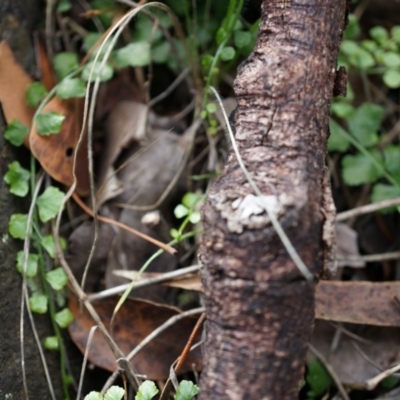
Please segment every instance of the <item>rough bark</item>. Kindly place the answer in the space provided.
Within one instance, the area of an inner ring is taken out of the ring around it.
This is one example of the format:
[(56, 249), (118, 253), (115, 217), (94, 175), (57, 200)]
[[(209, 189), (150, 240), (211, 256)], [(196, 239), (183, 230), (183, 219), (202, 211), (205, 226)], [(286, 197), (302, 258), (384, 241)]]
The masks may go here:
[[(328, 135), (329, 109), (334, 86), (338, 47), (345, 23), (346, 1), (306, 0), (279, 1), (264, 0), (262, 6), (262, 20), (256, 46), (249, 58), (240, 66), (235, 85), (238, 107), (236, 114), (236, 140), (244, 163), (263, 194), (274, 196), (278, 204), (276, 211), (280, 222), (302, 259), (316, 278), (323, 272), (324, 264), (332, 245), (329, 241), (329, 227), (334, 216), (325, 166), (326, 147)], [(258, 210), (253, 192), (231, 150), (223, 175), (214, 182), (203, 210), (204, 231), (199, 256), (203, 266), (202, 276), (207, 314), (206, 337), (200, 399), (263, 399), (280, 400), (297, 398), (309, 338), (313, 328), (315, 284), (306, 282), (285, 249), (265, 213)]]
[[(17, 158), (26, 168), (26, 161), (30, 159), (28, 152), (23, 148), (16, 150), (11, 145), (4, 141), (3, 134), (5, 127), (5, 120), (0, 115), (0, 267), (0, 313), (1, 317), (0, 332), (0, 398), (25, 399), (22, 381), (21, 359), (19, 329), (21, 289), (22, 279), (15, 267), (15, 260), (16, 252), (22, 248), (21, 241), (12, 240), (8, 235), (8, 223), (11, 213), (27, 213), (27, 202), (10, 194), (2, 178), (8, 169), (8, 164)], [(7, 39), (15, 52), (18, 60), (30, 73), (34, 73), (34, 52), (31, 39), (32, 29), (37, 22), (41, 11), (41, 4), (34, 0), (18, 0), (8, 1), (0, 0), (0, 40)], [(50, 398), (48, 387), (42, 365), (27, 315), (25, 315), (25, 364), (29, 394), (33, 399), (46, 399)], [(59, 378), (59, 362), (57, 353), (53, 352), (46, 355), (50, 370), (56, 377), (53, 381), (57, 397), (61, 398), (62, 388)], [(40, 338), (53, 334), (50, 318), (46, 315), (36, 319), (37, 328)]]

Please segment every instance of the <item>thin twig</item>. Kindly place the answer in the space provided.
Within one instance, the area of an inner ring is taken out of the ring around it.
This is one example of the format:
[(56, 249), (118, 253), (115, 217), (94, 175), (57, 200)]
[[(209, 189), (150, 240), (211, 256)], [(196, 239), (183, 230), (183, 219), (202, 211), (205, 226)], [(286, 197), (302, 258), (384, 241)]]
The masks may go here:
[[(188, 274), (199, 271), (201, 269), (201, 265), (196, 265), (165, 273), (159, 276), (153, 277), (146, 279), (141, 280), (136, 282), (134, 288), (135, 289), (154, 284), (159, 283), (173, 279), (177, 277), (181, 277)], [(92, 302), (93, 301), (102, 299), (116, 295), (124, 292), (131, 284), (130, 282), (126, 284), (120, 285), (88, 296), (88, 300)]]
[[(116, 226), (129, 232), (134, 234), (139, 237), (150, 242), (172, 255), (176, 254), (177, 250), (145, 234), (118, 221), (113, 220), (103, 216), (97, 215), (96, 219), (102, 222), (108, 223), (108, 224)], [(72, 197), (79, 206), (89, 215), (94, 218), (94, 212), (82, 201), (78, 195), (74, 191)]]
[[(263, 206), (272, 224), (285, 248), (303, 276), (308, 282), (312, 282), (314, 278), (308, 267), (304, 263), (293, 246), (274, 213), (270, 208), (266, 201), (263, 201)], [(227, 115), (226, 114), (221, 98), (215, 88), (211, 86), (210, 88), (217, 100), (221, 108), (232, 145), (234, 151), (239, 165), (247, 180), (256, 195), (262, 200), (263, 196), (260, 190), (250, 174), (244, 164), (237, 146), (235, 138)]]
[(338, 258), (337, 261), (339, 261), (343, 264), (344, 263), (351, 263), (355, 261), (370, 262), (375, 262), (391, 260), (400, 259), (400, 251), (395, 251), (397, 252), (393, 252), (378, 254), (369, 255), (355, 256), (347, 256), (343, 258)]
[[(174, 369), (172, 365), (170, 370), (174, 373), (175, 377), (179, 372), (191, 349), (194, 341), (198, 335), (198, 333), (205, 320), (206, 315), (203, 313), (198, 320), (194, 328), (193, 329), (191, 334), (186, 345), (177, 361), (175, 368)], [(164, 400), (167, 395), (171, 382), (171, 377), (169, 377), (165, 385), (159, 398), (159, 400)]]
[(350, 398), (347, 393), (340, 380), (340, 379), (333, 368), (328, 362), (325, 358), (315, 347), (310, 344), (309, 345), (309, 349), (315, 356), (325, 367), (327, 371), (328, 371), (335, 383), (344, 400), (350, 400)]
[(363, 206), (357, 207), (351, 210), (343, 212), (337, 214), (336, 218), (336, 222), (342, 221), (365, 214), (370, 213), (381, 210), (386, 208), (395, 206), (400, 205), (400, 197), (388, 200), (384, 200), (376, 203)]
[(378, 384), (383, 380), (388, 377), (392, 375), (396, 372), (400, 370), (400, 364), (397, 364), (397, 365), (382, 372), (373, 378), (370, 379), (365, 382), (365, 385), (367, 390), (371, 390), (375, 389)]

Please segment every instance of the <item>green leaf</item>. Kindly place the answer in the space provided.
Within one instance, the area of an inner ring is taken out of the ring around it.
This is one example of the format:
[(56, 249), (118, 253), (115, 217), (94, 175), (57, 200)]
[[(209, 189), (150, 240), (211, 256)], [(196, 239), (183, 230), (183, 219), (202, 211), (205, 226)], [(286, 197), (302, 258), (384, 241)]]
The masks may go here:
[(391, 30), (391, 35), (393, 39), (396, 43), (400, 44), (400, 26), (393, 26)]
[(344, 32), (344, 38), (347, 39), (353, 39), (357, 38), (360, 34), (361, 32), (357, 17), (353, 14), (349, 14), (348, 17), (348, 24)]
[(179, 383), (179, 385), (178, 389), (174, 397), (174, 400), (190, 400), (196, 395), (199, 393), (199, 387), (192, 382), (190, 381), (184, 380)]
[(180, 219), (188, 215), (189, 213), (189, 212), (188, 208), (181, 204), (179, 204), (175, 207), (174, 212), (174, 214), (177, 219)]
[(28, 86), (25, 97), (27, 102), (29, 106), (33, 107), (39, 104), (40, 101), (47, 95), (47, 91), (42, 83), (38, 82), (33, 82)]
[(9, 141), (9, 142), (15, 146), (20, 146), (22, 145), (25, 138), (28, 134), (29, 132), (29, 128), (22, 124), (22, 123), (15, 119), (13, 119), (7, 126), (7, 127), (4, 133), (4, 138)]
[(104, 396), (104, 400), (121, 400), (124, 395), (125, 391), (123, 388), (116, 386), (111, 386), (107, 391)]
[[(355, 155), (349, 155), (345, 156), (342, 160), (342, 172), (343, 178), (346, 184), (352, 186), (358, 185), (366, 183), (372, 183), (376, 181), (383, 173), (378, 169), (370, 158), (363, 154), (360, 153)], [(379, 155), (376, 151), (372, 156), (379, 160)]]
[(390, 68), (396, 68), (400, 66), (400, 55), (394, 52), (387, 52), (383, 54), (382, 60), (384, 65)]
[[(326, 392), (329, 387), (333, 382), (332, 379), (328, 373), (325, 368), (319, 361), (314, 359), (308, 365), (308, 369), (306, 377), (307, 382), (311, 388), (312, 395), (316, 397), (321, 395)], [(306, 394), (310, 395), (310, 392)]]
[(181, 234), (177, 229), (173, 228), (171, 230), (170, 228), (170, 233), (171, 237), (175, 240), (180, 241), (181, 237)]
[(63, 79), (73, 71), (79, 68), (79, 62), (77, 54), (73, 52), (64, 52), (57, 54), (54, 58), (53, 62), (54, 68), (56, 72), (59, 79)]
[(58, 350), (59, 348), (59, 342), (57, 336), (49, 336), (45, 338), (44, 343), (44, 347), (48, 350)]
[[(374, 203), (377, 203), (381, 201), (392, 199), (400, 197), (400, 188), (392, 185), (378, 183), (373, 186), (371, 197), (371, 201)], [(380, 210), (382, 214), (393, 212), (397, 207), (389, 207)]]
[(93, 391), (91, 392), (85, 396), (84, 400), (103, 400), (103, 396), (98, 392)]
[[(26, 276), (31, 277), (32, 277), (36, 276), (38, 267), (38, 255), (29, 253), (28, 256), (26, 270)], [(25, 256), (24, 255), (24, 251), (19, 251), (17, 254), (16, 263), (16, 267), (18, 271), (22, 274), (23, 272), (24, 260)]]
[(221, 52), (220, 55), (221, 60), (226, 62), (227, 61), (231, 61), (235, 56), (236, 52), (234, 48), (230, 46), (226, 46), (228, 47), (224, 47)]
[(135, 400), (151, 400), (159, 391), (153, 381), (146, 380), (141, 384), (135, 397)]
[(147, 41), (138, 41), (140, 42), (131, 43), (124, 47), (120, 49), (115, 51), (114, 55), (114, 59), (116, 64), (119, 68), (124, 68), (130, 66), (134, 67), (147, 66), (150, 62), (151, 58), (150, 54), (150, 43)]
[[(25, 238), (26, 230), (27, 226), (28, 216), (27, 214), (15, 214), (11, 215), (8, 228), (9, 228), (9, 232), (12, 237), (16, 239), (20, 239), (24, 240)], [(30, 227), (29, 234), (30, 236), (32, 232), (32, 227)]]
[(245, 47), (249, 45), (250, 44), (252, 40), (252, 36), (250, 32), (246, 31), (235, 31), (234, 34), (234, 43), (236, 47), (240, 49)]
[(82, 78), (85, 82), (89, 81), (90, 73), (93, 67), (93, 71), (91, 77), (91, 82), (95, 81), (97, 77), (99, 77), (101, 82), (104, 82), (110, 80), (113, 76), (114, 73), (112, 68), (110, 64), (106, 63), (101, 71), (100, 72), (100, 68), (102, 61), (98, 60), (96, 63), (93, 61), (88, 62), (85, 66), (82, 72)]
[[(45, 235), (41, 240), (41, 244), (49, 254), (51, 258), (55, 259), (56, 252), (55, 241), (53, 235)], [(66, 247), (66, 242), (64, 238), (60, 237), (60, 241), (61, 247), (64, 250)]]
[(59, 133), (61, 129), (63, 123), (65, 119), (65, 116), (52, 111), (48, 112), (40, 113), (36, 116), (36, 124), (38, 133), (43, 136), (47, 136)]
[(15, 161), (8, 165), (8, 172), (4, 176), (4, 180), (10, 187), (10, 192), (17, 196), (22, 197), (26, 196), (29, 190), (28, 182), (30, 177), (30, 172), (22, 167), (18, 161)]
[(201, 213), (198, 211), (193, 211), (190, 215), (189, 220), (192, 224), (196, 224), (200, 222), (201, 220)]
[(207, 54), (202, 57), (201, 64), (203, 68), (208, 70), (211, 66), (214, 58), (212, 55), (208, 54)]
[(371, 67), (375, 65), (375, 61), (371, 54), (357, 43), (353, 41), (344, 40), (341, 45), (340, 49), (347, 57), (349, 62), (356, 67), (362, 70), (366, 70)]
[(82, 46), (83, 50), (87, 52), (95, 45), (97, 41), (101, 38), (102, 34), (97, 32), (90, 32), (84, 37)]
[(58, 13), (62, 13), (71, 10), (72, 6), (72, 4), (70, 0), (61, 0), (58, 2), (57, 11)]
[(398, 145), (390, 145), (385, 148), (383, 152), (384, 164), (387, 171), (389, 171), (400, 183), (400, 146)]
[(48, 305), (48, 300), (46, 296), (44, 295), (35, 295), (29, 298), (29, 306), (32, 312), (38, 313), (39, 314), (43, 314), (47, 313)]
[(393, 376), (389, 376), (382, 381), (382, 386), (386, 389), (391, 389), (395, 387), (399, 382), (400, 381), (400, 377), (392, 375)]
[(359, 140), (361, 144), (367, 147), (375, 145), (378, 141), (377, 131), (380, 128), (383, 115), (383, 107), (370, 103), (364, 103), (356, 109), (355, 113), (348, 118), (348, 123), (349, 129), (351, 134)]
[(364, 40), (362, 41), (361, 42), (361, 46), (368, 51), (373, 54), (378, 49), (378, 45), (375, 41), (371, 40)]
[(171, 47), (170, 43), (166, 41), (162, 41), (151, 48), (151, 58), (155, 63), (159, 63), (161, 64), (166, 62), (171, 55)]
[(355, 111), (354, 107), (350, 104), (344, 101), (337, 101), (339, 102), (334, 102), (331, 107), (331, 109), (332, 113), (341, 118), (347, 118), (351, 116)]
[(400, 87), (400, 71), (392, 69), (388, 69), (383, 75), (383, 80), (386, 86), (390, 88), (396, 89), (396, 88)]
[(86, 93), (86, 88), (84, 82), (79, 78), (65, 78), (57, 85), (56, 92), (57, 97), (62, 98), (60, 99), (77, 98), (84, 97)]
[(207, 112), (211, 114), (216, 112), (217, 111), (217, 107), (215, 103), (208, 103), (206, 106), (206, 108)]
[(182, 200), (182, 204), (186, 206), (189, 209), (193, 209), (198, 202), (199, 202), (201, 198), (202, 197), (197, 194), (192, 192), (188, 192), (183, 196)]
[(46, 281), (49, 283), (53, 290), (58, 291), (62, 289), (67, 283), (68, 281), (68, 277), (62, 267), (60, 267), (46, 273)]
[(61, 328), (65, 328), (69, 326), (68, 325), (72, 323), (74, 319), (72, 312), (67, 308), (65, 308), (59, 312), (55, 314), (54, 318), (56, 322)]
[(380, 26), (376, 26), (369, 30), (369, 32), (370, 36), (377, 42), (380, 44), (382, 44), (387, 41), (389, 37), (388, 32), (384, 27)]
[(57, 188), (50, 185), (37, 199), (37, 204), (39, 212), (39, 217), (42, 222), (46, 222), (56, 217), (61, 207), (64, 197), (64, 193)]

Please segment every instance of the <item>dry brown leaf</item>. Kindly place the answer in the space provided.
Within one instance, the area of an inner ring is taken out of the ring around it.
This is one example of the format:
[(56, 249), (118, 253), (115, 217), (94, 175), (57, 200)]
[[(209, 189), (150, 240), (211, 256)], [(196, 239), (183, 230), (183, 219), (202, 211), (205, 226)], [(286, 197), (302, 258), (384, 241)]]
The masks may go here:
[(400, 282), (385, 282), (381, 283), (371, 282), (362, 282), (322, 281), (317, 285), (316, 294), (316, 318), (328, 320), (370, 325), (400, 327), (400, 303), (396, 300), (399, 296), (400, 292)]
[[(372, 378), (382, 371), (396, 363), (400, 362), (399, 329), (395, 328), (368, 326), (357, 326), (349, 327), (355, 335), (362, 337), (367, 343), (358, 341), (344, 333), (340, 335), (336, 348), (332, 351), (332, 344), (336, 336), (336, 330), (332, 325), (322, 321), (316, 321), (316, 325), (312, 336), (311, 343), (325, 358), (330, 364), (344, 385), (361, 388), (365, 383), (365, 381)], [(310, 352), (309, 359), (314, 357)]]
[[(72, 186), (73, 180), (73, 163), (82, 124), (81, 117), (81, 109), (82, 99), (77, 100), (63, 101), (55, 97), (43, 107), (43, 113), (52, 111), (65, 116), (61, 130), (57, 135), (42, 136), (37, 133), (36, 125), (33, 123), (29, 137), (30, 148), (32, 153), (39, 162), (43, 168), (52, 178), (68, 187)], [(86, 196), (90, 192), (89, 181), (87, 151), (87, 144), (84, 138), (77, 155), (76, 165), (77, 181), (77, 193), (82, 196)]]
[[(24, 125), (30, 127), (32, 119), (34, 114), (34, 110), (28, 106), (25, 98), (25, 94), (28, 87), (33, 81), (30, 77), (16, 60), (12, 51), (6, 40), (0, 41), (0, 100), (5, 118), (8, 123), (15, 119), (16, 119)], [(27, 136), (24, 143), (28, 146), (29, 144)]]
[[(145, 337), (171, 317), (180, 313), (177, 309), (137, 299), (127, 299), (117, 314), (114, 321), (112, 335), (115, 341), (122, 351), (126, 355), (142, 341)], [(137, 372), (146, 375), (149, 380), (168, 379), (170, 366), (180, 355), (198, 319), (189, 317), (181, 320), (163, 332), (139, 352), (132, 362)], [(68, 327), (72, 339), (83, 354), (85, 352), (90, 328), (96, 324), (86, 311), (81, 312), (81, 308), (75, 296), (70, 296), (69, 307), (75, 318), (74, 322)], [(89, 361), (95, 365), (113, 372), (117, 366), (114, 355), (107, 345), (101, 332), (97, 330), (93, 338), (89, 352)], [(92, 304), (108, 329), (114, 308), (120, 297), (112, 297)], [(183, 366), (182, 372), (192, 370), (193, 363), (199, 371), (201, 367), (201, 357), (200, 350), (198, 349), (190, 353)]]

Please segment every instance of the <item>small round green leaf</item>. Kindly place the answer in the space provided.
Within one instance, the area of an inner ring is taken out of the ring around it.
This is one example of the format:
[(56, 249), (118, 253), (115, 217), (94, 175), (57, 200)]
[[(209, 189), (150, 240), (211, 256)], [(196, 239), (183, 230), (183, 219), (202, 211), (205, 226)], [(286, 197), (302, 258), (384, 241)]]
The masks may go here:
[[(378, 183), (373, 186), (371, 197), (371, 201), (374, 203), (377, 203), (381, 201), (392, 199), (400, 197), (400, 188), (391, 185)], [(380, 212), (386, 214), (395, 211), (396, 207), (388, 207), (390, 208), (381, 209)]]
[(59, 291), (60, 290), (66, 285), (68, 281), (68, 277), (62, 267), (60, 267), (46, 273), (46, 280), (55, 291)]
[(59, 312), (55, 314), (54, 318), (56, 322), (61, 328), (65, 328), (69, 326), (68, 325), (72, 323), (74, 319), (72, 312), (67, 308), (65, 308)]
[(65, 116), (52, 111), (48, 112), (40, 113), (36, 116), (36, 124), (38, 133), (43, 136), (47, 136), (59, 133), (61, 129), (63, 123), (65, 119)]
[(186, 206), (189, 209), (193, 209), (198, 202), (200, 201), (201, 197), (201, 196), (195, 193), (191, 192), (187, 192), (183, 197), (182, 200), (182, 204)]
[(358, 37), (360, 35), (361, 31), (359, 24), (358, 19), (354, 14), (349, 14), (348, 17), (348, 24), (345, 31), (344, 32), (344, 37), (347, 39), (354, 39)]
[[(24, 240), (25, 238), (26, 231), (28, 218), (28, 215), (24, 214), (14, 214), (10, 216), (9, 227), (9, 232), (12, 237), (16, 239), (20, 239)], [(30, 227), (29, 234), (29, 236), (32, 232), (32, 227)]]
[[(88, 81), (94, 82), (98, 76), (102, 83), (109, 80), (113, 77), (114, 72), (110, 64), (106, 63), (102, 69), (101, 68), (102, 61), (98, 60), (97, 62), (91, 61), (86, 64), (82, 72), (82, 79), (87, 82)], [(92, 75), (91, 73), (92, 70)]]
[(170, 228), (170, 233), (171, 237), (175, 240), (180, 241), (181, 235), (179, 231), (177, 229), (173, 228), (171, 230)]
[(201, 215), (199, 211), (192, 211), (194, 212), (190, 213), (189, 219), (192, 224), (196, 224), (200, 222), (201, 220)]
[(54, 68), (60, 80), (64, 78), (73, 71), (79, 67), (79, 62), (77, 54), (73, 52), (64, 52), (57, 54), (54, 58), (53, 62)]
[[(41, 240), (41, 245), (43, 246), (50, 256), (50, 257), (54, 259), (56, 254), (56, 250), (55, 243), (53, 235), (45, 235)], [(64, 250), (66, 247), (66, 242), (64, 238), (60, 237), (60, 241), (61, 247)]]
[(42, 83), (38, 82), (34, 82), (29, 85), (25, 95), (26, 99), (27, 102), (29, 106), (33, 107), (39, 104), (40, 101), (47, 95), (47, 91)]
[(60, 0), (58, 3), (57, 8), (57, 12), (61, 13), (66, 12), (72, 9), (72, 4), (70, 0)]
[[(355, 155), (346, 155), (342, 160), (342, 172), (343, 178), (346, 184), (352, 186), (360, 185), (366, 183), (373, 183), (382, 175), (382, 171), (378, 169), (370, 157), (360, 153)], [(375, 154), (371, 154), (371, 157), (374, 157), (379, 160), (379, 156), (376, 152)]]
[(387, 87), (395, 89), (400, 87), (400, 70), (388, 69), (383, 75), (383, 80), (385, 84)]
[(328, 150), (333, 151), (346, 152), (350, 146), (350, 143), (346, 136), (346, 132), (337, 122), (330, 118), (330, 135), (328, 141)]
[(29, 298), (29, 306), (32, 312), (38, 313), (39, 314), (43, 314), (47, 313), (48, 305), (48, 300), (46, 296), (44, 295), (35, 295)]
[(48, 350), (58, 350), (59, 348), (59, 342), (57, 336), (49, 336), (45, 338), (44, 343), (44, 347)]
[(189, 211), (188, 208), (181, 204), (179, 204), (175, 207), (174, 212), (174, 214), (177, 219), (180, 219), (188, 215)]
[(240, 49), (247, 46), (251, 43), (252, 39), (252, 36), (250, 32), (246, 31), (235, 31), (234, 34), (234, 43), (236, 47)]
[(208, 103), (206, 106), (207, 112), (211, 114), (216, 112), (217, 111), (217, 107), (215, 103)]
[(388, 32), (384, 27), (380, 26), (376, 26), (369, 30), (369, 32), (371, 37), (376, 41), (381, 44), (388, 40), (389, 37)]
[(50, 185), (37, 199), (37, 204), (39, 212), (39, 217), (42, 222), (46, 222), (56, 217), (61, 207), (64, 197), (64, 193), (57, 188)]
[(220, 56), (222, 61), (231, 61), (235, 56), (236, 52), (234, 48), (230, 46), (227, 46), (222, 49)]
[(131, 43), (124, 47), (114, 52), (114, 58), (116, 65), (120, 68), (124, 68), (129, 66), (136, 67), (147, 66), (150, 62), (151, 57), (150, 54), (150, 43), (147, 41), (138, 41), (140, 42)]
[(205, 69), (209, 69), (211, 67), (214, 57), (212, 55), (208, 54), (207, 54), (203, 56), (201, 62), (203, 68)]
[[(26, 276), (31, 277), (32, 277), (36, 276), (38, 267), (38, 255), (29, 253), (28, 255), (26, 269)], [(25, 258), (24, 251), (19, 251), (17, 254), (17, 258), (16, 267), (18, 271), (22, 274), (23, 273), (24, 263)]]
[(15, 146), (20, 146), (22, 145), (25, 138), (28, 134), (29, 132), (29, 128), (24, 125), (20, 122), (14, 118), (7, 126), (6, 130), (4, 134), (5, 139)]
[(190, 381), (184, 380), (179, 383), (179, 385), (178, 389), (174, 397), (174, 400), (192, 400), (194, 396), (196, 396), (199, 392), (199, 387), (192, 382)]
[(151, 400), (159, 391), (154, 382), (147, 380), (141, 384), (135, 397), (135, 400)]
[(391, 30), (391, 35), (394, 41), (398, 44), (400, 44), (400, 26), (396, 25), (397, 26), (393, 26)]
[(317, 360), (312, 360), (308, 365), (308, 370), (306, 378), (307, 383), (311, 386), (311, 391), (307, 394), (310, 396), (318, 397), (327, 391), (327, 390), (332, 383), (332, 378), (326, 370), (324, 366)]
[(8, 172), (4, 176), (4, 180), (10, 187), (10, 192), (17, 196), (22, 197), (26, 196), (29, 190), (28, 182), (30, 177), (30, 172), (22, 167), (18, 161), (15, 161), (8, 165)]
[(111, 386), (107, 391), (104, 396), (104, 400), (121, 400), (125, 393), (125, 390), (122, 388), (118, 386)]
[(155, 44), (151, 49), (151, 58), (153, 62), (161, 64), (166, 62), (171, 55), (171, 47), (170, 43), (166, 41), (162, 41), (162, 42)]
[(400, 56), (398, 53), (392, 52), (388, 52), (384, 53), (382, 58), (385, 65), (390, 68), (396, 68), (400, 66)]
[(98, 392), (93, 391), (84, 397), (84, 400), (103, 400), (103, 396)]
[(331, 109), (332, 113), (341, 118), (347, 118), (351, 116), (354, 112), (355, 111), (354, 106), (344, 101), (337, 101), (339, 102), (334, 102), (331, 107)]
[(65, 78), (57, 85), (56, 92), (57, 97), (64, 99), (73, 98), (77, 98), (84, 97), (86, 93), (86, 87), (83, 81), (79, 78)]

